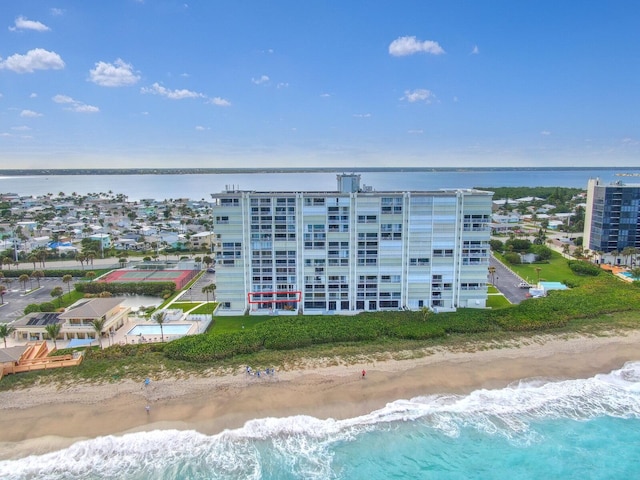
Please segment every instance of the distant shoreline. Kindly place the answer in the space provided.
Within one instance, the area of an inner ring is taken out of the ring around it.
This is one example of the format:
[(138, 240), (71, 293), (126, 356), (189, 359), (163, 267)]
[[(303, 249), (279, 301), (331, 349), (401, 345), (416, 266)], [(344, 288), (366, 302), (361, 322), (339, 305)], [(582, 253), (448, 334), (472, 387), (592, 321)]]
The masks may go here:
[(504, 171), (587, 171), (591, 170), (614, 171), (640, 171), (640, 167), (614, 167), (440, 167), (436, 168), (432, 167), (297, 167), (275, 168), (111, 168), (101, 169), (97, 168), (85, 169), (0, 169), (0, 176), (58, 176), (81, 175), (173, 175), (214, 174), (287, 173), (333, 173), (384, 172), (455, 172)]

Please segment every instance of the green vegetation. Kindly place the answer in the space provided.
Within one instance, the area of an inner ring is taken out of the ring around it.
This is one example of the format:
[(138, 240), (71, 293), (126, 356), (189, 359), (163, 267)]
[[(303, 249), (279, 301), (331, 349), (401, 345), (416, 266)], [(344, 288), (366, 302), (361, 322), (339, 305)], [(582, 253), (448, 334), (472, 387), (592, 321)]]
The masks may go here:
[[(240, 330), (222, 332), (217, 325), (206, 334), (186, 337), (172, 342), (165, 347), (165, 354), (169, 359), (208, 363), (238, 355), (249, 354), (264, 350), (290, 350), (308, 347), (312, 345), (375, 342), (386, 339), (397, 340), (430, 340), (453, 334), (466, 334), (499, 331), (510, 332), (533, 331), (545, 331), (564, 327), (571, 319), (592, 318), (603, 314), (624, 311), (640, 311), (640, 290), (637, 286), (622, 284), (611, 276), (602, 276), (574, 290), (552, 292), (547, 298), (527, 300), (516, 306), (491, 310), (461, 309), (454, 313), (442, 313), (430, 316), (428, 321), (424, 321), (420, 312), (389, 312), (363, 313), (352, 317), (334, 316), (295, 316), (273, 317)], [(242, 317), (241, 323), (252, 317)]]
[[(584, 277), (576, 274), (570, 268), (566, 259), (565, 260), (559, 252), (552, 251), (550, 258), (546, 263), (522, 264), (509, 264), (509, 267), (521, 277), (533, 282), (538, 280), (538, 276), (541, 281), (557, 281), (562, 282), (570, 286), (574, 286), (583, 283)], [(495, 253), (495, 257), (507, 264), (506, 255)]]
[(76, 290), (83, 293), (95, 294), (99, 294), (103, 292), (108, 292), (114, 295), (128, 294), (143, 295), (162, 297), (173, 295), (175, 293), (176, 287), (174, 282), (88, 282), (86, 283), (80, 283), (75, 286)]
[(512, 200), (527, 197), (536, 197), (544, 199), (544, 203), (561, 204), (570, 202), (574, 196), (585, 190), (578, 188), (556, 187), (475, 187), (482, 190), (486, 190), (494, 192), (494, 199), (510, 199)]
[(486, 306), (493, 309), (510, 307), (513, 305), (509, 301), (505, 296), (500, 294), (501, 295), (489, 295), (487, 301)]
[[(142, 379), (150, 375), (186, 375), (202, 373), (217, 369), (235, 368), (245, 364), (292, 368), (310, 358), (330, 358), (337, 362), (348, 363), (364, 357), (383, 359), (425, 355), (426, 349), (440, 347), (471, 349), (496, 348), (507, 342), (511, 344), (524, 336), (565, 333), (600, 334), (640, 327), (640, 283), (623, 283), (611, 275), (603, 273), (595, 277), (576, 274), (570, 269), (566, 260), (554, 252), (548, 264), (520, 265), (513, 267), (520, 275), (564, 282), (574, 286), (571, 290), (550, 292), (549, 297), (526, 300), (519, 305), (512, 305), (500, 294), (489, 295), (488, 304), (491, 309), (460, 309), (456, 312), (433, 314), (425, 318), (421, 312), (369, 312), (354, 316), (261, 316), (217, 317), (207, 333), (186, 337), (164, 344), (116, 345), (102, 350), (88, 349), (84, 363), (76, 368), (8, 376), (0, 384), (2, 389), (26, 385), (48, 378), (63, 382), (80, 380), (109, 381), (124, 377)], [(207, 314), (215, 308), (216, 303), (202, 303), (194, 312)], [(197, 306), (199, 302), (185, 302), (179, 305), (189, 310)]]

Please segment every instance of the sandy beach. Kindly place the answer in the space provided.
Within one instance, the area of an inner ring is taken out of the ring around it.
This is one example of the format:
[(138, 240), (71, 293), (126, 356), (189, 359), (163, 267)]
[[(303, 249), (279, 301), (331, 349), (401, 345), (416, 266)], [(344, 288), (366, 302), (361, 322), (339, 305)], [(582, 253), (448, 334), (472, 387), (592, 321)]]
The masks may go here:
[[(640, 331), (631, 331), (624, 334), (596, 337), (535, 337), (522, 340), (517, 346), (478, 350), (474, 352), (456, 352), (438, 349), (421, 358), (325, 367), (318, 362), (303, 369), (277, 371), (272, 375), (250, 376), (243, 370), (232, 375), (220, 376), (216, 375), (185, 378), (151, 379), (150, 383), (127, 381), (105, 384), (47, 385), (14, 391), (0, 392), (1, 427), (0, 432), (0, 459), (15, 458), (57, 450), (83, 438), (155, 429), (192, 429), (207, 434), (215, 434), (225, 429), (241, 427), (246, 421), (256, 418), (281, 417), (303, 414), (321, 418), (350, 418), (382, 408), (390, 401), (437, 393), (465, 393), (482, 388), (503, 388), (522, 379), (563, 379), (586, 378), (622, 367), (627, 361), (640, 361)], [(366, 379), (360, 374), (366, 369)]]

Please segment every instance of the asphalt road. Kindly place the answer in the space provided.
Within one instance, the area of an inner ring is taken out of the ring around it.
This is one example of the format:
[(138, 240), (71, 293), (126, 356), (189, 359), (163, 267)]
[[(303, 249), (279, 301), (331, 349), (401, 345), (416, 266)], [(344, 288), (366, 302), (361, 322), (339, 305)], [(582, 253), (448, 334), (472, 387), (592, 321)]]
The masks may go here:
[[(74, 286), (74, 281), (68, 285), (62, 282), (61, 278), (43, 277), (40, 281), (41, 288), (37, 289), (29, 294), (25, 295), (21, 283), (16, 279), (9, 285), (4, 297), (4, 305), (0, 305), (0, 323), (7, 323), (22, 317), (26, 306), (34, 303), (55, 302), (56, 298), (51, 296), (51, 292), (55, 287), (59, 286), (63, 288), (64, 293), (67, 293), (69, 288), (73, 290)], [(37, 288), (37, 281), (33, 280), (33, 288)], [(27, 283), (27, 289), (31, 288), (30, 283)]]
[[(495, 276), (495, 286), (512, 304), (517, 304), (527, 298), (528, 290), (520, 288), (519, 284), (524, 281), (492, 256), (490, 257), (490, 266), (496, 267)], [(490, 277), (488, 281), (492, 281)]]

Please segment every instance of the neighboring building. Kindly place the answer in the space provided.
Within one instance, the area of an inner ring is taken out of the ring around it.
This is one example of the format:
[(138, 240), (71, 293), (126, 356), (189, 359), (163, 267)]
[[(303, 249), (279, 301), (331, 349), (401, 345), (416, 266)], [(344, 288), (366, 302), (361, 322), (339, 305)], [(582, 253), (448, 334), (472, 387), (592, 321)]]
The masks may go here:
[(339, 175), (337, 192), (261, 192), (229, 190), (214, 195), (213, 220), (220, 244), (216, 251), (216, 294), (227, 313), (264, 312), (275, 310), (327, 313), (430, 308), (437, 310), (452, 310), (458, 307), (485, 307), (487, 295), (487, 271), (489, 263), (492, 192), (464, 189), (432, 191), (382, 192), (359, 189), (360, 175)]
[(61, 323), (61, 328), (59, 339), (63, 340), (80, 339), (96, 339), (96, 331), (92, 322), (101, 319), (105, 320), (101, 333), (103, 337), (107, 337), (125, 324), (131, 308), (120, 305), (124, 302), (121, 298), (97, 298), (86, 300), (81, 300), (62, 313), (50, 312), (52, 313), (37, 312), (27, 315), (11, 324), (15, 327), (14, 337), (21, 340), (47, 340), (46, 326), (53, 323)]
[(214, 232), (205, 231), (198, 233), (192, 234), (190, 238), (191, 245), (194, 250), (199, 250), (205, 248), (213, 250), (213, 246), (216, 241)]
[(95, 233), (93, 234), (88, 236), (89, 239), (94, 241), (98, 241), (100, 243), (101, 247), (102, 250), (106, 250), (112, 246), (111, 238), (109, 234), (101, 233)]
[(621, 181), (604, 185), (597, 179), (589, 179), (587, 191), (587, 204), (585, 214), (584, 247), (594, 251), (609, 253), (613, 251), (621, 252), (626, 247), (640, 248), (640, 184), (625, 185)]

